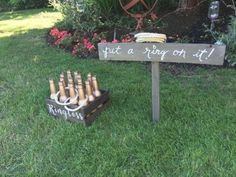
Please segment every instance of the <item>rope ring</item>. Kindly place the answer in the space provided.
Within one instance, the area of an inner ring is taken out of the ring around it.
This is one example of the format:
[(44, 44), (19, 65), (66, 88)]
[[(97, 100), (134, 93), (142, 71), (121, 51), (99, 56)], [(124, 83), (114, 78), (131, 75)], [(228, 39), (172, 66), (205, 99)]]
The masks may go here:
[(88, 99), (87, 95), (86, 98), (82, 103), (82, 104), (75, 108), (74, 109), (68, 108), (68, 105), (65, 105), (64, 108), (68, 111), (74, 112), (79, 110), (80, 109), (84, 106), (85, 106), (88, 100)]
[[(68, 97), (63, 103), (59, 102), (59, 97), (60, 91), (57, 92), (56, 95), (55, 99), (54, 99), (57, 104), (63, 106), (67, 106), (71, 104), (73, 102), (77, 100), (78, 96), (78, 91), (76, 90), (75, 89), (76, 95), (72, 100), (71, 97)], [(67, 86), (65, 89), (69, 90), (69, 89)], [(69, 102), (67, 101), (70, 100)]]

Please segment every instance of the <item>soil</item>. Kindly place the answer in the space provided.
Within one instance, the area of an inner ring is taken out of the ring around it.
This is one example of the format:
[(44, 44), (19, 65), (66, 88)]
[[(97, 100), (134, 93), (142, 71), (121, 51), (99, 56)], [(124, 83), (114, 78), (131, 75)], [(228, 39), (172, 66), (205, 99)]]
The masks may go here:
[[(191, 9), (183, 11), (179, 11), (171, 12), (162, 19), (165, 24), (166, 22), (167, 26), (163, 28), (158, 32), (164, 33), (168, 36), (169, 42), (176, 40), (185, 38), (190, 42), (195, 43), (199, 43), (214, 42), (214, 40), (210, 34), (207, 35), (206, 30), (210, 28), (210, 23), (211, 25), (210, 19), (208, 19), (208, 13), (209, 3), (205, 2)], [(227, 24), (229, 23), (230, 17), (233, 13), (232, 9), (228, 8), (222, 3), (220, 3), (220, 12), (218, 20), (215, 23), (215, 29), (213, 30), (220, 32), (225, 32), (227, 29)]]
[[(168, 38), (168, 42), (175, 42), (175, 41), (191, 43), (212, 43), (216, 42), (212, 36), (207, 30), (209, 31), (211, 23), (210, 19), (208, 17), (209, 2), (206, 1), (193, 8), (185, 10), (178, 10), (180, 9), (175, 10), (162, 12), (162, 14), (158, 14), (159, 20), (164, 25), (156, 26), (149, 30), (149, 31), (158, 33), (162, 33), (166, 34)], [(230, 20), (230, 16), (234, 14), (234, 11), (230, 8), (226, 7), (221, 1), (220, 4), (220, 9), (219, 18), (214, 22), (215, 26), (213, 31), (218, 32), (227, 32), (227, 26)], [(124, 29), (117, 29), (117, 36), (122, 36), (131, 32)], [(107, 40), (112, 41), (113, 37), (114, 29), (107, 29), (110, 38)], [(230, 5), (231, 0), (223, 0)], [(146, 31), (148, 30), (143, 30)]]

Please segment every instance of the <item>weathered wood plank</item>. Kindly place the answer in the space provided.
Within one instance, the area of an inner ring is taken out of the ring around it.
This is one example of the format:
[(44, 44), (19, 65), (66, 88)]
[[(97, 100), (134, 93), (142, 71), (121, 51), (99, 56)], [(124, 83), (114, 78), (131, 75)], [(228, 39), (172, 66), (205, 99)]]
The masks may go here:
[(119, 43), (115, 44), (109, 43), (100, 43), (98, 49), (99, 47), (99, 58), (102, 60), (106, 60), (129, 61), (153, 61), (164, 62), (187, 63), (200, 64), (219, 65), (223, 65), (226, 46), (224, 45), (199, 44), (191, 44), (169, 43)]
[(159, 85), (160, 81), (160, 71), (159, 62), (152, 62), (152, 117), (154, 122), (155, 122), (159, 121), (160, 117), (160, 89)]

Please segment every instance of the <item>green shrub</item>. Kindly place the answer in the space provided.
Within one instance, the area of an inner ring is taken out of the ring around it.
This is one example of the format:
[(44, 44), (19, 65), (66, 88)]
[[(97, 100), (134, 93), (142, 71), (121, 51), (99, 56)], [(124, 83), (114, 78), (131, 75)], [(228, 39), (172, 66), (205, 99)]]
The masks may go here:
[(0, 0), (0, 11), (13, 10), (26, 9), (37, 8), (46, 7), (48, 4), (48, 0)]
[(96, 31), (101, 29), (102, 30), (109, 28), (114, 28), (119, 26), (120, 25), (124, 25), (124, 26), (128, 23), (122, 23), (122, 20), (126, 20), (127, 22), (127, 18), (123, 18), (123, 12), (115, 7), (119, 6), (116, 4), (120, 2), (117, 0), (112, 1), (110, 0), (105, 1), (99, 0), (98, 1), (92, 0), (83, 0), (85, 1), (77, 0), (72, 0), (68, 1), (62, 0), (50, 0), (50, 4), (51, 4), (60, 11), (61, 11), (64, 16), (64, 20), (62, 25), (60, 22), (60, 26), (64, 28), (69, 27), (70, 27), (75, 30), (78, 30), (82, 32), (93, 33), (96, 29)]
[[(121, 29), (129, 31), (134, 31), (136, 26), (136, 20), (128, 16), (124, 12), (120, 5), (119, 0), (69, 0), (71, 1), (63, 0), (50, 0), (50, 4), (63, 13), (65, 17), (63, 22), (64, 26), (71, 27), (76, 30), (85, 31), (90, 33), (95, 30), (102, 30), (109, 29), (111, 30), (115, 28)], [(174, 0), (169, 1), (159, 0), (157, 7), (157, 15), (161, 9), (164, 11), (171, 7), (176, 6), (176, 1)], [(131, 10), (142, 11), (144, 10), (142, 5), (138, 5), (138, 6)], [(153, 0), (147, 0), (145, 1), (150, 7), (153, 2)], [(147, 27), (151, 25), (158, 25), (148, 22), (150, 21), (145, 21)], [(123, 0), (124, 4), (128, 2), (128, 1)]]
[(232, 17), (230, 24), (228, 26), (228, 32), (224, 34), (221, 36), (221, 40), (226, 44), (227, 48), (226, 58), (230, 65), (232, 66), (236, 66), (236, 17)]
[(9, 0), (0, 0), (0, 12), (3, 11), (9, 10), (10, 9), (10, 5)]

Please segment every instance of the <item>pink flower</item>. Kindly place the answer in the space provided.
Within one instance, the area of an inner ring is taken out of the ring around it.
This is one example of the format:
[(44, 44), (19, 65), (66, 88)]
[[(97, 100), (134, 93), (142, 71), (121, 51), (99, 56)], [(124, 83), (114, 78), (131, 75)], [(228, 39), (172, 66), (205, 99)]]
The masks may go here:
[(54, 45), (59, 45), (63, 40), (63, 38), (61, 38), (57, 39), (54, 43)]
[(55, 37), (59, 34), (59, 30), (55, 27), (50, 30), (50, 35)]
[(83, 44), (86, 46), (88, 43), (89, 42), (88, 39), (83, 39)]
[(54, 27), (56, 28), (52, 28), (50, 31), (50, 35), (56, 38), (56, 42), (55, 40), (54, 45), (58, 45), (67, 37), (72, 36), (70, 35), (72, 34), (67, 31), (59, 31), (58, 28)]
[(111, 42), (114, 43), (118, 43), (120, 42), (116, 39), (115, 39)]
[(95, 48), (95, 46), (89, 42), (85, 45), (86, 48), (90, 50), (94, 48)]
[(107, 43), (107, 40), (105, 39), (103, 39), (99, 42), (102, 43)]
[(62, 31), (58, 34), (58, 38), (64, 38), (72, 35), (66, 31)]
[(95, 49), (95, 46), (91, 44), (87, 45), (86, 48), (90, 50)]
[(91, 41), (90, 43), (88, 39), (83, 39), (83, 43), (86, 48), (90, 50), (95, 49), (95, 47), (92, 43), (91, 45)]
[(71, 53), (73, 53), (71, 54), (75, 56), (78, 52), (78, 49), (80, 44), (78, 43), (75, 45), (74, 46)]
[(128, 43), (129, 42), (128, 39), (124, 38), (123, 40), (122, 38), (122, 43)]
[(71, 53), (73, 53), (71, 54), (75, 56), (77, 53), (77, 49), (73, 49)]

